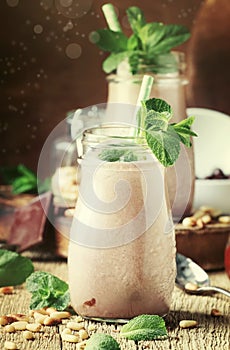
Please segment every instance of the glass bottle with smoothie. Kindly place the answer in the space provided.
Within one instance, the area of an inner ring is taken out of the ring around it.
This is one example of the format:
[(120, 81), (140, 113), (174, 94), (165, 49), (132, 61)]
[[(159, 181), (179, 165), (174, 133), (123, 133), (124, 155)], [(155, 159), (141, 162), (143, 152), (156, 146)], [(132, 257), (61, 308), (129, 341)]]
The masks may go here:
[[(172, 122), (178, 122), (186, 118), (186, 103), (185, 88), (188, 81), (185, 76), (186, 68), (185, 56), (183, 52), (176, 52), (171, 50), (188, 39), (189, 35), (188, 30), (182, 26), (178, 25), (164, 25), (158, 22), (146, 23), (143, 13), (139, 8), (133, 6), (127, 9), (127, 15), (133, 34), (128, 38), (124, 35), (111, 5), (107, 4), (102, 8), (104, 12), (109, 28), (97, 31), (99, 38), (95, 39), (96, 43), (101, 49), (112, 52), (103, 63), (103, 69), (108, 74), (107, 78), (108, 86), (108, 97), (107, 99), (109, 103), (125, 103), (136, 104), (141, 82), (144, 74), (153, 75), (154, 81), (150, 97), (161, 98), (165, 100), (172, 106), (174, 113)], [(182, 216), (189, 215), (192, 209), (194, 194), (195, 173), (194, 166), (194, 157), (193, 148), (187, 149), (182, 146), (181, 154), (175, 165), (168, 170), (166, 175), (169, 191), (169, 195), (173, 216), (175, 221), (179, 221)], [(105, 41), (107, 36), (114, 37), (112, 44), (106, 45)], [(115, 44), (116, 35), (118, 40), (119, 44)]]
[[(154, 99), (146, 102), (141, 119), (146, 115), (147, 124), (138, 123), (148, 129), (146, 133), (135, 129), (131, 123), (127, 126), (127, 114), (124, 106), (123, 124), (120, 120), (118, 125), (107, 122), (107, 112), (100, 124), (83, 131), (82, 141), (84, 151), (81, 160), (81, 180), (79, 188), (79, 194), (70, 234), (68, 261), (69, 273), (69, 285), (72, 305), (76, 312), (85, 317), (111, 319), (128, 319), (143, 313), (164, 315), (169, 311), (175, 280), (176, 269), (175, 262), (175, 237), (165, 178), (165, 169), (175, 161), (174, 152), (180, 153), (178, 147), (180, 140), (175, 137), (169, 147), (165, 149), (163, 143), (155, 147), (155, 142), (162, 133), (170, 138), (172, 128), (169, 134), (168, 122), (171, 117), (171, 110), (165, 102), (159, 99)], [(186, 130), (190, 133), (190, 125), (186, 125)], [(176, 127), (172, 127), (174, 131), (178, 136)], [(173, 150), (168, 159), (169, 151)], [(152, 110), (154, 106), (160, 109)], [(158, 153), (160, 147), (162, 152)]]

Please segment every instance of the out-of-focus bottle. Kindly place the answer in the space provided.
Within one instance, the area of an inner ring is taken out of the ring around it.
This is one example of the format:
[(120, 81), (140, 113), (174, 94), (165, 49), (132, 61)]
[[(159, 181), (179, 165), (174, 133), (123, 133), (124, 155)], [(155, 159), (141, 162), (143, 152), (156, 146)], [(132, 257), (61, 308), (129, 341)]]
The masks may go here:
[[(186, 63), (184, 53), (180, 52), (172, 52), (169, 59), (169, 55), (159, 55), (155, 65), (145, 65), (139, 64), (139, 71), (135, 74), (130, 74), (128, 63), (124, 61), (117, 69), (117, 74), (112, 74), (107, 77), (108, 85), (108, 103), (136, 104), (142, 80), (144, 74), (153, 75), (154, 81), (150, 97), (154, 97), (163, 99), (172, 106), (174, 113), (172, 121), (177, 123), (187, 117), (186, 112), (186, 101), (185, 88), (188, 83), (186, 76)], [(194, 155), (193, 148), (188, 149), (182, 146), (182, 151), (178, 160), (174, 166), (168, 169), (166, 176), (168, 185), (169, 195), (174, 220), (177, 221), (182, 217), (191, 213), (194, 194), (195, 173), (194, 166)]]
[(51, 170), (52, 174), (51, 185), (51, 189), (53, 194), (54, 214), (53, 221), (54, 219), (54, 225), (56, 232), (56, 254), (62, 256), (67, 257), (69, 231), (72, 223), (72, 216), (71, 211), (75, 206), (78, 195), (78, 187), (77, 178), (78, 168), (77, 155), (76, 142), (71, 139), (71, 125), (74, 112), (75, 111), (67, 112), (66, 125), (66, 129), (62, 136), (56, 139), (53, 143), (51, 153)]

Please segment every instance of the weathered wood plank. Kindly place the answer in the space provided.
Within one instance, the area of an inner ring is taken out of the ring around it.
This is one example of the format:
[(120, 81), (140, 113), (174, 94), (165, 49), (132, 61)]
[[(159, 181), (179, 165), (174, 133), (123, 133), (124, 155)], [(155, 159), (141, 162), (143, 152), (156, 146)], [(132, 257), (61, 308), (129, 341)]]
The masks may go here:
[[(212, 297), (206, 296), (201, 296), (187, 295), (175, 287), (171, 312), (166, 316), (166, 321), (169, 331), (169, 335), (168, 339), (162, 341), (140, 342), (137, 347), (133, 341), (129, 341), (119, 338), (119, 330), (122, 325), (108, 324), (101, 322), (85, 321), (85, 328), (87, 329), (88, 325), (94, 323), (97, 331), (112, 334), (119, 341), (122, 350), (139, 350), (147, 349), (170, 350), (174, 349), (181, 350), (211, 350), (215, 349), (222, 350), (229, 350), (230, 346), (230, 304), (228, 298), (219, 294)], [(0, 349), (4, 349), (4, 340), (16, 341), (18, 349), (27, 350), (31, 349), (46, 350), (72, 350), (76, 349), (76, 344), (71, 344), (61, 340), (60, 334), (64, 327), (63, 325), (48, 327), (43, 327), (43, 331), (35, 333), (35, 339), (32, 341), (23, 340), (21, 331), (11, 334), (5, 333), (3, 327), (0, 327)], [(23, 313), (28, 314), (30, 300), (30, 296), (23, 286), (15, 289), (14, 295), (0, 295), (0, 315), (15, 313)], [(68, 277), (67, 266), (65, 262), (34, 262), (36, 270), (46, 271), (54, 274), (68, 282)], [(223, 271), (210, 274), (212, 284), (230, 289), (230, 282), (227, 276)], [(195, 319), (198, 323), (198, 327), (193, 329), (180, 329), (178, 325), (181, 319)], [(222, 317), (214, 317), (210, 315), (213, 308), (219, 309), (222, 313)]]

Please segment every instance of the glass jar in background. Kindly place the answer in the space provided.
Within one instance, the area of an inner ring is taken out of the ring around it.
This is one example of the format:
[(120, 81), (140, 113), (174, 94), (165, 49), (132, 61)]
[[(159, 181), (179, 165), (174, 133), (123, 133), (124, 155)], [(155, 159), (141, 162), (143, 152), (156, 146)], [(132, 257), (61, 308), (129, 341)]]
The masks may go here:
[(52, 179), (51, 184), (52, 190), (54, 197), (54, 205), (58, 207), (69, 208), (74, 208), (76, 203), (78, 190), (77, 181), (77, 173), (78, 169), (77, 156), (77, 152), (76, 143), (72, 140), (71, 135), (71, 125), (73, 116), (75, 111), (67, 112), (66, 125), (66, 129), (64, 134), (53, 142), (51, 153), (51, 167)]
[(55, 254), (61, 257), (67, 258), (68, 252), (69, 234), (73, 216), (72, 211), (75, 207), (78, 195), (78, 180), (77, 182), (78, 172), (77, 151), (76, 142), (71, 139), (71, 129), (72, 119), (75, 111), (72, 111), (67, 114), (65, 128), (62, 136), (55, 139), (52, 144), (51, 155), (51, 171), (52, 175), (51, 182), (51, 188), (53, 195), (53, 206), (54, 210), (53, 217), (53, 222), (55, 229)]
[(83, 134), (82, 140), (83, 146), (83, 155), (81, 159), (81, 179), (79, 187), (79, 195), (71, 228), (68, 258), (68, 278), (72, 305), (76, 312), (85, 317), (111, 319), (128, 319), (140, 314), (156, 314), (163, 315), (168, 312), (174, 287), (176, 270), (175, 261), (175, 238), (165, 179), (165, 168), (156, 160), (151, 151), (145, 143), (137, 144), (135, 137), (128, 136), (125, 139), (123, 135), (130, 135), (130, 127), (120, 126), (105, 126), (88, 129)]
[[(186, 110), (186, 100), (185, 89), (188, 81), (185, 75), (186, 71), (186, 63), (184, 53), (180, 52), (173, 52), (169, 55), (159, 55), (155, 65), (143, 65), (139, 62), (138, 71), (135, 75), (129, 72), (129, 67), (125, 61), (118, 67), (117, 74), (112, 74), (107, 77), (108, 85), (108, 103), (121, 103), (136, 104), (142, 80), (144, 74), (153, 75), (154, 81), (150, 97), (160, 98), (165, 100), (172, 107), (174, 114), (172, 121), (177, 123), (187, 117)], [(181, 217), (189, 215), (192, 209), (194, 194), (195, 175), (194, 162), (194, 153), (193, 148), (186, 148), (182, 145), (182, 151), (179, 158), (174, 166), (167, 169), (167, 178), (170, 202), (171, 203), (173, 216), (175, 221), (179, 221)]]

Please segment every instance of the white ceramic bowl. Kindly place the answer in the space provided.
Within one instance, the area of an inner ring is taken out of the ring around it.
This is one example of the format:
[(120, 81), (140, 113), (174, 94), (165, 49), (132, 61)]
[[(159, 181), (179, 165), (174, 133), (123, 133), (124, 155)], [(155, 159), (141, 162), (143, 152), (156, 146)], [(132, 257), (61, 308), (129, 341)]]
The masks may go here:
[(196, 176), (199, 178), (203, 178), (212, 174), (215, 168), (220, 168), (226, 175), (230, 175), (230, 116), (218, 111), (204, 108), (187, 108), (187, 116), (195, 116), (195, 120), (192, 127), (199, 136), (193, 138), (194, 143), (195, 165)]
[(198, 209), (201, 206), (207, 205), (222, 211), (222, 213), (230, 214), (230, 179), (196, 179), (195, 184), (194, 207), (194, 209)]
[(195, 183), (194, 208), (195, 209), (199, 208), (200, 206), (207, 205), (221, 210), (226, 213), (230, 213), (230, 179), (203, 179), (206, 177), (212, 175), (214, 170), (218, 168), (222, 170), (225, 175), (230, 175), (230, 116), (218, 111), (204, 108), (187, 108), (187, 116), (195, 116), (195, 120), (192, 127), (199, 136), (193, 138), (194, 143), (195, 165), (195, 171), (198, 178)]

